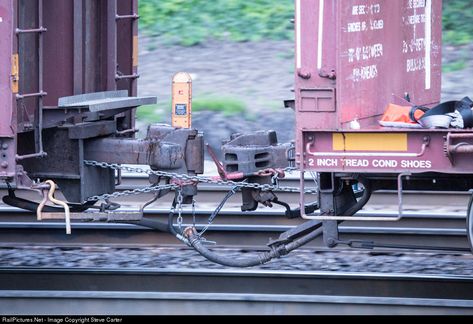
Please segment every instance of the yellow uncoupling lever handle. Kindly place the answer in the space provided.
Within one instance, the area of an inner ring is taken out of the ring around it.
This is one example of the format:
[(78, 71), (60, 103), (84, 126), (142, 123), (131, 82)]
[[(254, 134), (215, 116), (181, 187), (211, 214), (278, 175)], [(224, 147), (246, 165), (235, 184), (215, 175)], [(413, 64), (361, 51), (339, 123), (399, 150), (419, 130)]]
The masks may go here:
[(37, 211), (37, 218), (38, 220), (42, 220), (42, 210), (48, 200), (57, 205), (61, 205), (64, 208), (65, 212), (66, 230), (66, 234), (71, 234), (70, 213), (69, 207), (66, 203), (55, 198), (54, 197), (54, 193), (56, 189), (56, 185), (52, 180), (48, 180), (44, 183), (49, 184), (50, 187), (48, 192), (46, 196), (45, 191), (45, 190), (42, 191), (43, 195), (43, 199), (42, 200), (38, 206)]

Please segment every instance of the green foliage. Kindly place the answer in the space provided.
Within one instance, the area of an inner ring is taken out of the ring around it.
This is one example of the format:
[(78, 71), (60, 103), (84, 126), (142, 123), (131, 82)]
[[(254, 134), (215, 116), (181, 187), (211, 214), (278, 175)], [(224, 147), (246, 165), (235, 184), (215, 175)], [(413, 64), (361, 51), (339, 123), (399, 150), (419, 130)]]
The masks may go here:
[(224, 97), (201, 97), (193, 100), (192, 104), (192, 108), (193, 112), (204, 111), (202, 110), (212, 111), (216, 111), (223, 112), (223, 114), (227, 116), (246, 112), (246, 107), (245, 103), (240, 100), (234, 98)]
[[(258, 41), (262, 39), (283, 40), (291, 40), (293, 36), (293, 25), (290, 21), (294, 14), (294, 0), (139, 0), (140, 26), (145, 34), (159, 37), (164, 43), (190, 46), (198, 44), (210, 39), (237, 41)], [(473, 0), (443, 0), (443, 7), (444, 41), (449, 44), (460, 45), (473, 41)]]
[(145, 121), (151, 123), (162, 122), (163, 120), (162, 112), (158, 105), (146, 105), (144, 106), (140, 106), (136, 111), (136, 118), (139, 120)]
[[(206, 111), (212, 111), (221, 112), (224, 116), (229, 116), (246, 113), (247, 111), (245, 103), (239, 99), (227, 97), (206, 96), (204, 97), (194, 98), (192, 102), (192, 108), (193, 112)], [(164, 101), (154, 105), (147, 105), (138, 107), (136, 114), (137, 119), (147, 123), (165, 122), (167, 116), (171, 117), (171, 103), (170, 101), (166, 103)]]
[(293, 38), (293, 26), (290, 21), (293, 17), (294, 4), (293, 0), (190, 0), (141, 0), (139, 4), (140, 26), (146, 34), (156, 36), (166, 43), (178, 44), (186, 46), (192, 46), (210, 39), (238, 41), (257, 41), (263, 39), (271, 39), (276, 40), (289, 39)]
[(443, 0), (443, 16), (444, 38), (444, 42), (454, 45), (460, 45), (470, 43), (473, 39), (473, 0)]
[(442, 67), (442, 71), (446, 73), (458, 71), (465, 69), (468, 65), (468, 63), (465, 59), (461, 59), (459, 60), (445, 64)]

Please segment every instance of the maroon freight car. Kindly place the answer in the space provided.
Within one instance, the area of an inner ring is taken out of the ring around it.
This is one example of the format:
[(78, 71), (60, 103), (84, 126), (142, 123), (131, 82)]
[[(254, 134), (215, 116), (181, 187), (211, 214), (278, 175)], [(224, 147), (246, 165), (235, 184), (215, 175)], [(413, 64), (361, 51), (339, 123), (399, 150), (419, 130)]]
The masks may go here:
[[(38, 211), (39, 218), (42, 210), (57, 212), (54, 206), (44, 206), (49, 191), (59, 187), (68, 203), (65, 207), (81, 212), (100, 200), (107, 199), (115, 190), (118, 165), (124, 163), (149, 165), (151, 169), (193, 175), (203, 172), (203, 138), (195, 129), (178, 129), (164, 125), (149, 126), (147, 137), (142, 140), (134, 139), (134, 110), (140, 105), (156, 103), (156, 97), (137, 97), (138, 61), (138, 0), (109, 0), (105, 1), (83, 0), (0, 0), (0, 139), (0, 178), (9, 186), (9, 195), (3, 198), (4, 202), (14, 206)], [(13, 193), (17, 189), (36, 189), (45, 196), (41, 204), (18, 197)], [(91, 161), (97, 161), (115, 163), (115, 167), (98, 167)], [(156, 187), (154, 191), (159, 191), (160, 176), (154, 176), (149, 179)], [(102, 211), (114, 208), (114, 204), (105, 203)], [(195, 190), (195, 186), (188, 185), (189, 197)]]
[(441, 1), (298, 1), (297, 14), (297, 129), (298, 153), (304, 155), (300, 160), (302, 169), (333, 172), (385, 172), (394, 173), (409, 172), (413, 173), (434, 172), (464, 173), (473, 170), (466, 156), (452, 152), (450, 158), (443, 153), (444, 143), (449, 151), (456, 141), (445, 142), (443, 138), (453, 129), (434, 130), (381, 127), (379, 122), (388, 104), (406, 96), (418, 106), (432, 106), (440, 101), (441, 51)]
[[(470, 128), (450, 128), (450, 116), (433, 114), (435, 125), (409, 123), (385, 123), (379, 122), (393, 109), (415, 108), (419, 106), (424, 110), (436, 106), (440, 101), (442, 25), (442, 1), (424, 0), (362, 0), (350, 1), (296, 0), (296, 109), (297, 123), (296, 162), (301, 171), (315, 171), (319, 172), (320, 198), (320, 216), (303, 215), (304, 218), (325, 221), (325, 240), (331, 247), (339, 244), (337, 222), (348, 219), (377, 220), (399, 220), (402, 216), (402, 193), (404, 189), (421, 190), (453, 190), (464, 191), (472, 188), (472, 170), (473, 135)], [(399, 215), (395, 217), (352, 217), (368, 201), (370, 192), (380, 189), (397, 189), (399, 198)], [(361, 183), (365, 188), (363, 198), (357, 201), (353, 196), (352, 184)], [(445, 104), (435, 110), (453, 107), (460, 102)], [(472, 218), (471, 205), (467, 218)], [(469, 236), (473, 232), (469, 224)], [(305, 201), (301, 194), (301, 205)]]

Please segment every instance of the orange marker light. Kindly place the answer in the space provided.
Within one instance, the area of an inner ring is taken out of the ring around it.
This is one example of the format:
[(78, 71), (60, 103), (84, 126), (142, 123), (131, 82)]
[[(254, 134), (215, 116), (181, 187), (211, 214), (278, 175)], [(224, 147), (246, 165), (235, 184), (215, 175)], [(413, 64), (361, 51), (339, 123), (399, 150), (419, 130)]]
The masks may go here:
[(191, 128), (192, 97), (192, 81), (191, 77), (188, 73), (184, 72), (180, 72), (175, 74), (173, 78), (172, 89), (172, 126), (178, 128)]

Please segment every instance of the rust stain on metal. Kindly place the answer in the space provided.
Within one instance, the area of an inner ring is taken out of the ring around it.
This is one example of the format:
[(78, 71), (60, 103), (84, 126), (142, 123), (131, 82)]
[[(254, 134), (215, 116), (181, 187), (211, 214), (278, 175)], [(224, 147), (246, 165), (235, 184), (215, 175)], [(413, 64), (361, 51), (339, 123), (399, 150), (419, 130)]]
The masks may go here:
[(133, 58), (132, 56), (133, 63), (133, 67), (137, 67), (138, 65), (138, 53), (139, 49), (138, 42), (138, 36), (133, 36)]
[(147, 160), (149, 165), (153, 165), (155, 161), (153, 159), (157, 148), (159, 148), (159, 143), (155, 141), (150, 141), (146, 152), (146, 160)]
[(11, 85), (12, 93), (18, 93), (19, 91), (19, 59), (18, 54), (13, 54), (11, 60)]

